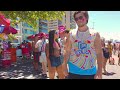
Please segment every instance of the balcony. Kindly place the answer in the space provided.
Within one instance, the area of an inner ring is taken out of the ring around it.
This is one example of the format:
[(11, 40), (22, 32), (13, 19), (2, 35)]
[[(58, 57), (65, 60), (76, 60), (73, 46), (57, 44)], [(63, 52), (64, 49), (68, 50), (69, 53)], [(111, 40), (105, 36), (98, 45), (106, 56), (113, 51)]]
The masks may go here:
[(31, 28), (33, 27), (29, 25), (26, 23), (21, 24), (23, 25), (23, 27)]
[(49, 21), (45, 20), (40, 20), (40, 22), (47, 23)]
[(41, 32), (48, 33), (48, 30), (44, 29), (42, 29)]

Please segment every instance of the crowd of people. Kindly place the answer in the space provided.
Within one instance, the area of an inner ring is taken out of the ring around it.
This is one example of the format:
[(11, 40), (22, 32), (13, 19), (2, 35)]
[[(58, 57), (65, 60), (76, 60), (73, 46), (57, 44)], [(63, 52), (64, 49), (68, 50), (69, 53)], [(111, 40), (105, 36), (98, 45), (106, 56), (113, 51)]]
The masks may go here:
[[(48, 74), (50, 79), (54, 79), (55, 77), (55, 73), (57, 73), (59, 79), (63, 79), (67, 78), (72, 79), (101, 79), (102, 77), (102, 64), (103, 60), (102, 55), (102, 48), (101, 41), (99, 33), (95, 32), (96, 31), (91, 31), (87, 25), (89, 18), (88, 12), (86, 11), (76, 11), (74, 14), (74, 19), (76, 22), (78, 26), (78, 29), (76, 30), (71, 30), (71, 31), (63, 29), (57, 30), (53, 30), (49, 31), (49, 38), (50, 39), (46, 40), (46, 34), (44, 33), (43, 32), (42, 39), (39, 40), (38, 35), (36, 34), (33, 42), (32, 43), (32, 48), (34, 59), (34, 69), (37, 70), (38, 70), (38, 63), (41, 62), (42, 64), (42, 72), (45, 77), (48, 69)], [(96, 62), (97, 59), (97, 64)]]
[(106, 40), (102, 39), (102, 44), (103, 56), (104, 60), (103, 61), (103, 69), (104, 73), (103, 74), (107, 75), (108, 73), (106, 69), (106, 64), (108, 61), (110, 65), (114, 65), (115, 63), (115, 61), (113, 57), (113, 54), (118, 56), (119, 60), (118, 61), (118, 65), (120, 65), (120, 56), (119, 58), (120, 54), (120, 44), (118, 43), (113, 43), (110, 41), (109, 40), (106, 44), (105, 41)]

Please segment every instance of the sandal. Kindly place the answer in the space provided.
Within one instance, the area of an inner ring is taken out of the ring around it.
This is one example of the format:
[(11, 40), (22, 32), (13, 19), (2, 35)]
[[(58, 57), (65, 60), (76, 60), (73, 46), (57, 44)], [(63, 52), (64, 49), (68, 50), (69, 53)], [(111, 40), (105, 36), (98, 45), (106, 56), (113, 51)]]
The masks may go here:
[(103, 74), (106, 75), (109, 73), (106, 71), (105, 70)]

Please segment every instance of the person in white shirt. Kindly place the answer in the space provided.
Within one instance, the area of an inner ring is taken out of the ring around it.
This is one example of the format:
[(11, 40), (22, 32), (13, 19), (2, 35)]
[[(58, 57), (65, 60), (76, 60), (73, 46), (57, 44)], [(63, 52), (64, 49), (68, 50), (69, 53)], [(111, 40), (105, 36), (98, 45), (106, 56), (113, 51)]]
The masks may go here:
[(47, 43), (46, 40), (46, 34), (44, 33), (42, 33), (41, 36), (42, 39), (37, 42), (35, 47), (39, 49), (39, 52), (41, 52), (41, 54), (39, 58), (40, 63), (42, 63), (42, 68), (43, 72), (42, 70), (42, 76), (45, 78), (47, 78), (47, 63), (45, 50), (46, 44)]

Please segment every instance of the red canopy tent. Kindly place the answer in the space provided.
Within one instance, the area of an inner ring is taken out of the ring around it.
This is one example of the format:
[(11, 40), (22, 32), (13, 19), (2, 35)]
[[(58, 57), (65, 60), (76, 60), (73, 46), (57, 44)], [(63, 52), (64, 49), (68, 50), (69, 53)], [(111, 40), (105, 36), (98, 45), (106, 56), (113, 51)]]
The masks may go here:
[[(36, 35), (30, 35), (32, 36), (28, 36), (27, 39), (30, 40), (34, 40), (35, 36)], [(41, 36), (38, 35), (38, 38), (41, 39)]]
[(10, 19), (5, 18), (5, 16), (4, 15), (0, 15), (0, 24), (4, 24), (6, 26), (10, 26)]
[[(49, 35), (42, 32), (41, 32), (37, 34), (40, 40), (43, 36), (44, 35), (46, 35), (46, 39), (47, 37), (48, 39)], [(27, 39), (32, 40), (34, 39), (35, 35), (30, 35), (32, 36), (28, 36)]]
[(13, 33), (11, 34), (16, 34), (17, 32), (18, 31), (14, 28), (10, 26), (10, 20), (6, 18), (5, 17), (4, 15), (0, 15), (0, 24), (3, 25), (1, 24), (5, 25), (4, 29), (2, 33), (8, 34)]
[[(6, 31), (6, 29), (4, 29), (3, 33), (9, 34), (12, 33), (12, 34), (16, 34), (17, 32), (18, 31), (14, 28), (10, 26), (9, 27)], [(7, 33), (5, 32), (7, 31)]]

